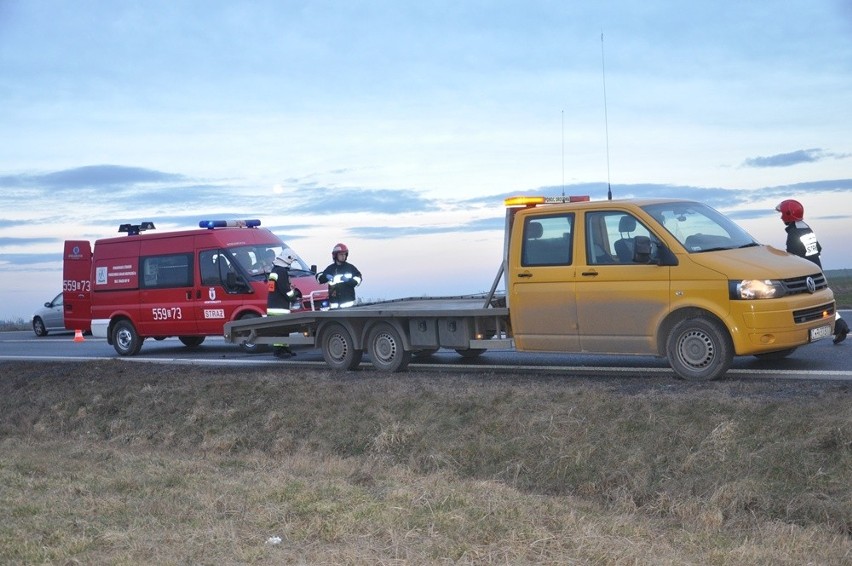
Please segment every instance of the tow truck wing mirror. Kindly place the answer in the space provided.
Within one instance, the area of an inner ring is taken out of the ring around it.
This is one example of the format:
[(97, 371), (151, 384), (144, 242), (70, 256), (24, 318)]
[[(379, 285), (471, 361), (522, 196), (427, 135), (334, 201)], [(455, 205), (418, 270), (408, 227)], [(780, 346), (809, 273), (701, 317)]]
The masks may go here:
[(634, 263), (641, 263), (645, 264), (650, 263), (651, 251), (651, 245), (650, 238), (646, 236), (634, 236), (634, 255), (633, 259)]
[(653, 264), (664, 266), (675, 266), (679, 263), (677, 258), (673, 252), (661, 242), (657, 241), (652, 242), (650, 238), (646, 236), (636, 236), (634, 239), (634, 263)]

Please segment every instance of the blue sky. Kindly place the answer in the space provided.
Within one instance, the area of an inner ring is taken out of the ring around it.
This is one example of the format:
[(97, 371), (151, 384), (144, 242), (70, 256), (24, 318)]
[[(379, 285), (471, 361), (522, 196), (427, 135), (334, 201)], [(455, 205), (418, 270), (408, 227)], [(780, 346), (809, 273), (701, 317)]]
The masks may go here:
[(344, 2), (98, 1), (0, 0), (0, 318), (25, 317), (60, 290), (62, 240), (114, 236), (119, 223), (152, 220), (160, 230), (189, 228), (208, 217), (258, 217), (310, 262), (325, 265), (335, 242), (346, 242), (365, 277), (360, 296), (371, 298), (479, 292), (489, 288), (501, 259), (502, 196), (521, 193), (605, 195), (608, 181), (616, 196), (674, 196), (700, 199), (732, 216), (761, 242), (783, 247), (784, 229), (772, 208), (785, 197), (799, 198), (824, 247), (823, 262), (827, 269), (852, 267), (852, 249), (846, 244), (852, 211), (852, 4), (848, 0), (704, 1)]

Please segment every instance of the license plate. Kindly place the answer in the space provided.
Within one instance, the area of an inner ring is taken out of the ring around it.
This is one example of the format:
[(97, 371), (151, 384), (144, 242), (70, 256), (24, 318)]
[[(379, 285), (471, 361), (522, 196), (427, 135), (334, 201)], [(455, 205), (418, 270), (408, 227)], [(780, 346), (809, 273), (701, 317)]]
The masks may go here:
[(809, 333), (809, 338), (811, 342), (812, 342), (831, 336), (831, 325), (826, 325), (811, 329)]

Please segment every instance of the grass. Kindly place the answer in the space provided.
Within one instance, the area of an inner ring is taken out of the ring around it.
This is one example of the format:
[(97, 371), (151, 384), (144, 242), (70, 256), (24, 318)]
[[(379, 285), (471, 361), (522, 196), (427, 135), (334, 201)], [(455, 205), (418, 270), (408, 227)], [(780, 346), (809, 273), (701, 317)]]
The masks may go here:
[(852, 391), (843, 382), (726, 381), (699, 385), (654, 378), (589, 379), (413, 373), (392, 376), (370, 372), (336, 373), (287, 367), (235, 375), (235, 370), (127, 363), (118, 360), (80, 364), (0, 363), (0, 560), (5, 563), (228, 564), (526, 563), (573, 564), (841, 564), (852, 558)]

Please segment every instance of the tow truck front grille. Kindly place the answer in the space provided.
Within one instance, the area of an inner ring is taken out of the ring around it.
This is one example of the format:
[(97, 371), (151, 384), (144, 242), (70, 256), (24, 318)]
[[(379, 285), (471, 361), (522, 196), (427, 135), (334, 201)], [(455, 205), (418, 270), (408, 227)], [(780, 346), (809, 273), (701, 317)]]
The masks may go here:
[(825, 318), (830, 319), (834, 317), (835, 311), (834, 303), (829, 303), (820, 306), (803, 309), (793, 312), (794, 322), (798, 324), (819, 320)]
[[(812, 293), (827, 288), (828, 285), (825, 276), (821, 273), (808, 276), (781, 280), (786, 288), (786, 294), (788, 295), (804, 293)], [(813, 290), (809, 290), (807, 282), (809, 277), (813, 280), (815, 287)]]

